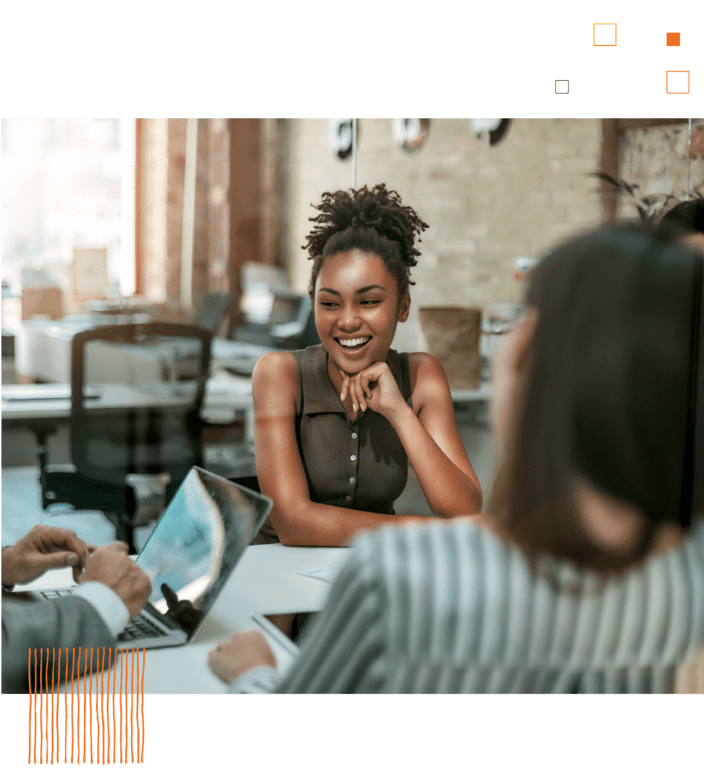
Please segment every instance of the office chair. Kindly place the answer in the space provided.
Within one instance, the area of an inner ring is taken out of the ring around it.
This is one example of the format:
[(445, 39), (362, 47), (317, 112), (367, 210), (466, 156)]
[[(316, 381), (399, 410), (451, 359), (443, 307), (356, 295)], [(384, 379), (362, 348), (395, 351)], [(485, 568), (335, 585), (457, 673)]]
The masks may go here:
[(229, 292), (223, 292), (221, 293), (210, 293), (206, 295), (200, 303), (191, 322), (194, 325), (209, 330), (213, 335), (217, 334), (229, 310), (233, 300), (233, 295)]
[[(125, 541), (134, 553), (134, 528), (159, 515), (193, 465), (202, 465), (203, 456), (201, 411), (210, 364), (211, 332), (195, 326), (164, 323), (144, 323), (101, 326), (76, 334), (72, 341), (70, 437), (72, 469), (39, 466), (43, 508), (59, 503), (70, 504), (77, 510), (88, 509), (102, 511), (115, 526), (117, 539)], [(193, 350), (185, 366), (176, 371), (159, 356), (159, 347), (179, 344)]]
[(290, 289), (286, 292), (278, 293), (272, 292), (273, 297), (269, 320), (265, 323), (246, 322), (234, 330), (233, 340), (286, 349), (298, 349), (321, 343), (316, 330), (314, 316), (308, 296), (292, 293)]
[(291, 321), (281, 324), (274, 324), (271, 328), (271, 334), (279, 347), (286, 349), (301, 349), (321, 343), (316, 329), (314, 313), (308, 296), (297, 296), (298, 305)]

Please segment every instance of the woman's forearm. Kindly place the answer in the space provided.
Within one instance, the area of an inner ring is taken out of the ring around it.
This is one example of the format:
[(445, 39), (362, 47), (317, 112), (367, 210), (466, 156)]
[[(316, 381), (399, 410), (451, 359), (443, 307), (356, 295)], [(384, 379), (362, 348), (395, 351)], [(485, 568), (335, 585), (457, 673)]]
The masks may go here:
[(434, 514), (443, 517), (453, 517), (480, 513), (482, 505), (482, 491), (476, 479), (467, 475), (445, 454), (425, 428), (418, 417), (410, 407), (404, 403), (397, 413), (387, 417), (398, 434), (410, 462), (417, 476), (430, 507)]
[(282, 544), (289, 546), (346, 546), (354, 535), (360, 531), (373, 529), (386, 525), (394, 525), (405, 524), (412, 521), (421, 522), (428, 519), (421, 516), (409, 515), (392, 515), (352, 509), (317, 503), (309, 501), (295, 505), (286, 503), (286, 514), (280, 514), (274, 506), (271, 516), (271, 520)]

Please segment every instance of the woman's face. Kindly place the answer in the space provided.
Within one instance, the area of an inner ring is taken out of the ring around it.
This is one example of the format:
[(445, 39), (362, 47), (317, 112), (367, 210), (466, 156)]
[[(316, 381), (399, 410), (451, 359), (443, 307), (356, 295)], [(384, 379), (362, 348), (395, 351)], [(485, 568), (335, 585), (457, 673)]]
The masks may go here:
[(397, 281), (379, 257), (371, 253), (354, 249), (331, 256), (324, 261), (317, 278), (315, 289), (315, 318), (317, 331), (334, 367), (350, 376), (360, 372), (374, 363), (385, 361), (394, 337), (397, 323), (407, 320), (410, 304), (408, 293), (399, 301)]

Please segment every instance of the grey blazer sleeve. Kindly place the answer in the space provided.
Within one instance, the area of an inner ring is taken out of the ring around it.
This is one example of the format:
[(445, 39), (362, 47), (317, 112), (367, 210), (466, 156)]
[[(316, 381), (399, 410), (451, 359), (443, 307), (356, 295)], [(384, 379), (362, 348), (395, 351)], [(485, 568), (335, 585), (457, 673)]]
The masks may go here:
[[(29, 688), (28, 665), (28, 649), (32, 649), (32, 661), (37, 648), (37, 667), (39, 663), (39, 649), (44, 648), (44, 670), (46, 670), (47, 650), (68, 648), (70, 653), (73, 648), (106, 648), (114, 645), (114, 640), (106, 625), (97, 612), (87, 601), (77, 596), (69, 596), (37, 602), (26, 602), (18, 597), (6, 596), (2, 598), (2, 693), (27, 692)], [(51, 677), (51, 665), (47, 670)], [(93, 666), (97, 668), (97, 658)]]

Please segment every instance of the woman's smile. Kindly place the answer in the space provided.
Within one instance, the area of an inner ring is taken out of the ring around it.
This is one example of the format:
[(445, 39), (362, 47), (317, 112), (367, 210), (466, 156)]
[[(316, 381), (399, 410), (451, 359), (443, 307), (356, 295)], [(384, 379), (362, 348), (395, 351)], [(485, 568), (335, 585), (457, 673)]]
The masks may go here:
[(360, 337), (348, 338), (337, 338), (338, 343), (349, 352), (360, 350), (371, 340), (371, 336), (358, 336)]

